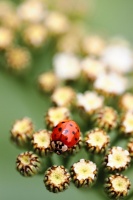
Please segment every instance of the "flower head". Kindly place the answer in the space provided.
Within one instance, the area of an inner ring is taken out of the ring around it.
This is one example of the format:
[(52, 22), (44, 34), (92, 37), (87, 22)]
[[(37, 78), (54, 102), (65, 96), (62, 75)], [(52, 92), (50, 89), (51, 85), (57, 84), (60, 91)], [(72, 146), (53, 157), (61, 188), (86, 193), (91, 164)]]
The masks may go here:
[(97, 126), (106, 130), (111, 130), (115, 128), (116, 128), (117, 124), (117, 116), (118, 118), (117, 114), (116, 109), (115, 111), (112, 107), (108, 107), (106, 106), (104, 107), (99, 109), (96, 113), (94, 117), (94, 120)]
[(78, 26), (74, 27), (76, 26), (72, 27), (71, 28), (66, 34), (65, 34), (60, 37), (57, 44), (57, 48), (59, 52), (64, 52), (65, 54), (65, 52), (69, 54), (74, 54), (75, 56), (75, 54), (80, 52), (80, 44), (79, 46), (83, 33), (82, 35), (82, 31), (80, 27)]
[(102, 53), (105, 47), (105, 40), (101, 37), (97, 35), (90, 35), (83, 38), (82, 46), (82, 50), (87, 54), (95, 56), (100, 56)]
[(69, 27), (69, 21), (66, 16), (58, 12), (54, 11), (53, 12), (49, 12), (45, 20), (45, 24), (48, 30), (51, 34), (56, 34), (54, 35), (62, 34), (68, 31)]
[(75, 91), (73, 90), (74, 89), (68, 86), (63, 86), (65, 87), (60, 87), (56, 88), (51, 97), (53, 103), (58, 106), (62, 106), (66, 107), (64, 106), (68, 107), (73, 104), (73, 103), (75, 99), (75, 95), (76, 97)]
[(114, 199), (119, 199), (123, 197), (127, 196), (128, 193), (130, 189), (131, 185), (130, 181), (126, 176), (116, 173), (118, 174), (112, 175), (111, 175), (106, 179), (105, 184), (105, 190), (110, 197)]
[(44, 44), (47, 37), (47, 31), (45, 27), (43, 25), (39, 24), (33, 24), (29, 26), (24, 30), (24, 32), (23, 36), (26, 43), (34, 47), (38, 47), (36, 48), (43, 46), (43, 44)]
[(94, 87), (95, 89), (103, 94), (108, 96), (113, 95), (120, 95), (126, 91), (127, 87), (127, 79), (121, 75), (119, 75), (115, 73), (110, 72), (110, 73), (107, 74), (107, 73), (100, 74), (97, 78), (94, 83)]
[(109, 171), (115, 171), (119, 172), (124, 170), (129, 166), (131, 159), (128, 151), (123, 149), (122, 147), (113, 147), (107, 152), (109, 153), (105, 156), (104, 160), (104, 164), (105, 168)]
[(34, 154), (31, 152), (24, 152), (26, 153), (22, 153), (18, 155), (16, 162), (16, 167), (18, 171), (19, 171), (21, 175), (26, 176), (32, 176), (39, 172), (40, 168), (40, 161), (39, 157), (35, 154)]
[(38, 79), (38, 83), (40, 88), (43, 92), (50, 92), (54, 90), (57, 85), (59, 81), (58, 81), (57, 77), (53, 72), (49, 71), (50, 72), (45, 72), (39, 75)]
[(70, 179), (70, 174), (68, 172), (64, 167), (65, 166), (57, 166), (55, 165), (49, 168), (48, 169), (45, 173), (44, 179), (44, 183), (47, 189), (51, 192), (58, 193), (56, 192), (61, 192), (66, 189), (67, 189), (70, 183), (71, 177)]
[(41, 130), (39, 131), (34, 133), (32, 138), (32, 142), (33, 148), (35, 151), (37, 153), (42, 156), (47, 155), (51, 150), (50, 142), (50, 138), (51, 132), (46, 130)]
[(41, 22), (44, 18), (46, 14), (46, 10), (44, 9), (44, 5), (42, 1), (40, 0), (29, 0), (25, 1), (18, 6), (17, 11), (18, 17), (22, 20), (28, 22), (34, 23)]
[(86, 91), (84, 94), (80, 93), (77, 94), (77, 105), (78, 107), (83, 109), (85, 112), (86, 113), (91, 114), (95, 112), (95, 111), (103, 106), (104, 99), (101, 95), (100, 97), (96, 92), (88, 91)]
[(120, 73), (126, 73), (131, 71), (132, 69), (133, 60), (132, 56), (132, 52), (130, 48), (128, 46), (120, 44), (112, 44), (108, 46), (107, 46), (103, 52), (102, 59), (102, 60), (110, 70)]
[(104, 130), (97, 128), (96, 128), (92, 130), (87, 132), (86, 135), (85, 139), (85, 143), (87, 150), (91, 152), (102, 153), (105, 151), (110, 141), (110, 139), (106, 132)]
[(27, 49), (20, 47), (13, 47), (9, 49), (6, 54), (6, 57), (9, 68), (13, 69), (11, 70), (19, 71), (23, 70), (28, 67), (30, 60), (31, 57), (29, 51)]
[(24, 117), (26, 118), (23, 118), (19, 120), (18, 120), (14, 123), (12, 128), (11, 131), (11, 138), (17, 145), (22, 146), (23, 146), (29, 142), (29, 141), (32, 137), (34, 131), (34, 127), (32, 122), (31, 119), (28, 118), (28, 117)]
[(60, 121), (65, 120), (70, 118), (70, 113), (68, 108), (66, 107), (53, 107), (49, 108), (49, 109), (46, 114), (45, 121), (46, 119), (46, 123), (49, 128), (52, 128), (57, 125)]
[(96, 180), (97, 174), (97, 169), (96, 164), (88, 160), (82, 159), (81, 159), (76, 163), (74, 163), (71, 167), (71, 175), (74, 182), (77, 187), (87, 186), (91, 186), (94, 182)]
[(5, 13), (2, 17), (1, 21), (2, 25), (9, 28), (14, 30), (18, 30), (19, 29), (21, 25), (21, 21), (18, 17), (16, 11), (12, 10), (8, 12), (5, 12)]
[(63, 52), (65, 53), (59, 53), (54, 56), (53, 63), (54, 68), (56, 76), (60, 79), (63, 80), (74, 80), (78, 78), (80, 74), (81, 69), (79, 60), (76, 56), (69, 53)]

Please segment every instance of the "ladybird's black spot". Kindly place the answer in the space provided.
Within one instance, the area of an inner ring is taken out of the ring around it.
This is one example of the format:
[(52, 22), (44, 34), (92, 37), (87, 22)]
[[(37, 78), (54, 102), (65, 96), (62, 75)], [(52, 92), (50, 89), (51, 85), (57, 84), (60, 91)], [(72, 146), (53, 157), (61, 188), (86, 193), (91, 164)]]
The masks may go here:
[(68, 124), (72, 127), (74, 125), (70, 124)]
[(67, 134), (69, 132), (66, 128), (63, 132), (65, 134)]
[(60, 122), (63, 123), (65, 123), (65, 121)]
[(68, 140), (67, 136), (65, 139), (66, 140)]
[(76, 128), (79, 133), (79, 129), (76, 125), (75, 129)]
[(75, 134), (74, 130), (73, 132), (72, 130), (72, 134)]
[(75, 142), (76, 141), (79, 139), (75, 138)]
[(60, 126), (58, 129), (59, 132), (63, 130), (62, 129)]

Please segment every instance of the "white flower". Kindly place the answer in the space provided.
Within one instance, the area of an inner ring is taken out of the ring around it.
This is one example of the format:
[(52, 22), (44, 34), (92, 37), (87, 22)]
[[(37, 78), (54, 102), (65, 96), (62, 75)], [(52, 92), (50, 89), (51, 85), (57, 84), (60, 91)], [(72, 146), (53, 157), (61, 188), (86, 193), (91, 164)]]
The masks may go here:
[(122, 76), (115, 73), (105, 73), (100, 75), (99, 75), (95, 82), (94, 81), (94, 85), (95, 89), (100, 90), (107, 93), (112, 94), (119, 95), (123, 93), (127, 88), (127, 79)]
[(69, 26), (69, 21), (66, 16), (58, 12), (52, 11), (54, 12), (49, 12), (48, 15), (47, 15), (44, 23), (46, 27), (47, 27), (50, 32), (50, 33), (55, 34), (62, 34), (66, 32), (67, 30), (68, 32)]
[(89, 113), (89, 112), (96, 111), (94, 110), (98, 109), (103, 106), (103, 104), (104, 98), (101, 96), (97, 96), (99, 95), (95, 92), (86, 91), (84, 94), (80, 93), (77, 94), (77, 104), (78, 106), (83, 108), (85, 111)]
[(105, 49), (102, 56), (102, 61), (106, 64), (109, 69), (120, 73), (125, 73), (129, 72), (133, 69), (132, 64), (133, 66), (133, 57), (132, 52), (129, 47), (125, 46), (126, 45), (117, 44), (113, 44), (111, 45), (106, 48)]
[(113, 147), (111, 150), (111, 154), (108, 155), (108, 161), (107, 166), (109, 166), (109, 167), (118, 169), (122, 167), (124, 167), (130, 162), (130, 158), (129, 153), (128, 151), (123, 149), (120, 147)]
[(88, 133), (88, 140), (87, 138), (86, 143), (90, 144), (90, 145), (95, 147), (99, 147), (100, 150), (104, 145), (106, 145), (107, 144), (109, 140), (109, 136), (104, 131), (99, 129), (97, 129), (93, 130), (93, 131)]
[(96, 164), (90, 161), (89, 162), (85, 162), (87, 161), (83, 159), (79, 159), (81, 160), (73, 165), (74, 169), (75, 174), (76, 172), (77, 178), (78, 180), (82, 180), (82, 179), (84, 180), (88, 178), (94, 179), (95, 177), (95, 173), (94, 173), (96, 170)]
[(67, 53), (59, 53), (54, 56), (53, 63), (56, 76), (60, 79), (65, 80), (73, 80), (79, 77), (81, 69), (80, 66), (79, 59), (75, 56), (71, 54)]
[(44, 6), (41, 0), (28, 0), (19, 5), (17, 11), (18, 17), (19, 17), (23, 20), (36, 23), (37, 22), (39, 22), (43, 20), (45, 15), (46, 15), (46, 11), (44, 10)]

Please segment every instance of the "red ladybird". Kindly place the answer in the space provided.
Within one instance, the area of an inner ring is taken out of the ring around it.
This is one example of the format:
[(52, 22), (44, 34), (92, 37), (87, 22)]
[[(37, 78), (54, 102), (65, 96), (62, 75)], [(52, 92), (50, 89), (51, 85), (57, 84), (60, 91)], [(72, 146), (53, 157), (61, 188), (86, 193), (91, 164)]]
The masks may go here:
[(73, 147), (79, 140), (80, 135), (80, 131), (79, 127), (76, 123), (75, 121), (71, 120), (66, 120), (62, 121), (56, 125), (53, 129), (53, 131), (51, 135), (51, 146), (54, 152), (57, 152), (55, 153), (60, 154), (66, 151), (68, 150), (66, 149)]

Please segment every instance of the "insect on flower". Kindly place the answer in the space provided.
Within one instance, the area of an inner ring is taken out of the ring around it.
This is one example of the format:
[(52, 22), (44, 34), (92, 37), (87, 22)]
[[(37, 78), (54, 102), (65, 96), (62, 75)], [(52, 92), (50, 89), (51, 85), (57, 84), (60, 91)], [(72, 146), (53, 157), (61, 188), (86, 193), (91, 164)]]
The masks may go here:
[(75, 121), (71, 120), (64, 120), (57, 124), (58, 125), (53, 128), (53, 131), (51, 135), (51, 146), (54, 152), (58, 154), (59, 155), (68, 150), (68, 148), (73, 147), (79, 140), (80, 135), (80, 131), (79, 127), (76, 123)]

